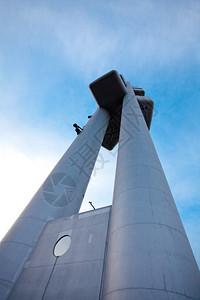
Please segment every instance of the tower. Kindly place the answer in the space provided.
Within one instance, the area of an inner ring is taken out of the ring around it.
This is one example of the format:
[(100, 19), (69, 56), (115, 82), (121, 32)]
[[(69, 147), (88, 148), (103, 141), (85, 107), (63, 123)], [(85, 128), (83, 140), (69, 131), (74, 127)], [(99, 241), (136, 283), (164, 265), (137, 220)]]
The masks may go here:
[[(161, 165), (149, 132), (152, 117), (153, 101), (145, 95), (141, 88), (134, 87), (115, 71), (111, 71), (89, 85), (99, 107), (95, 113), (52, 171), (26, 208), (1, 243), (0, 252), (0, 291), (1, 299), (102, 299), (108, 300), (117, 299), (200, 299), (200, 274)], [(119, 142), (116, 174), (112, 206), (79, 214), (79, 210), (101, 145), (110, 150)]]

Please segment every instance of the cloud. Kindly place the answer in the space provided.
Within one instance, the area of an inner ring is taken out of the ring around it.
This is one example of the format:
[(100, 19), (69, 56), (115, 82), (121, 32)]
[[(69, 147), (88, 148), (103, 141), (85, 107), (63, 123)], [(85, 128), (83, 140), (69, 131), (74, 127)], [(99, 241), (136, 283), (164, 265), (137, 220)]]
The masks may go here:
[[(5, 235), (7, 231), (13, 224), (28, 203), (54, 167), (66, 149), (62, 149), (62, 145), (58, 140), (57, 148), (61, 148), (63, 152), (59, 150), (56, 154), (54, 149), (49, 148), (49, 141), (42, 139), (46, 149), (45, 151), (39, 151), (34, 148), (33, 147), (31, 152), (30, 149), (23, 149), (23, 151), (16, 147), (17, 143), (14, 145), (10, 145), (0, 146), (0, 162), (1, 168), (0, 172), (1, 192), (1, 206), (0, 217), (1, 221), (0, 232), (0, 239)], [(96, 208), (108, 205), (112, 203), (112, 198), (114, 182), (114, 178), (116, 155), (111, 154), (106, 150), (102, 148), (98, 157), (93, 174), (89, 183), (87, 191), (80, 212), (92, 209), (88, 202), (92, 201)]]
[(95, 75), (100, 75), (111, 68), (130, 65), (130, 67), (139, 65), (143, 67), (145, 64), (152, 65), (156, 64), (161, 66), (179, 61), (181, 57), (189, 56), (189, 50), (194, 54), (189, 59), (199, 59), (199, 51), (200, 5), (197, 1), (185, 2), (185, 5), (180, 5), (178, 1), (174, 1), (168, 5), (162, 1), (109, 1), (101, 1), (101, 3), (91, 3), (91, 1), (87, 1), (82, 5), (76, 1), (72, 4), (64, 2), (57, 8), (41, 3), (33, 5), (28, 5), (24, 2), (22, 7), (16, 11), (16, 16), (14, 20), (10, 20), (13, 25), (12, 31), (16, 30), (19, 39), (26, 42), (27, 45), (42, 49), (53, 56), (62, 58), (65, 64), (69, 67), (72, 72), (84, 72), (85, 77), (90, 78)]
[(39, 127), (34, 128), (24, 123), (20, 123), (20, 119), (14, 118), (8, 119), (1, 114), (0, 129), (1, 138), (0, 153), (0, 166), (1, 200), (0, 198), (1, 205), (0, 218), (1, 222), (0, 231), (0, 239), (4, 236), (9, 229), (42, 184), (61, 156), (71, 143), (70, 136), (66, 139), (55, 132)]
[(82, 206), (80, 211), (90, 210), (92, 206), (88, 205), (90, 200), (94, 204), (95, 208), (106, 206), (112, 204), (113, 192), (115, 175), (117, 152), (116, 148), (111, 152), (103, 148), (101, 148), (89, 183), (83, 202)]
[(55, 159), (48, 157), (36, 155), (31, 156), (21, 152), (9, 147), (4, 147), (0, 146), (0, 162), (1, 168), (0, 172), (1, 192), (1, 206), (0, 217), (1, 221), (0, 232), (0, 239), (4, 236), (8, 229), (12, 225), (24, 208), (29, 202), (46, 177), (53, 167), (53, 163)]
[[(199, 168), (200, 162), (200, 153), (199, 155), (200, 144), (199, 139), (195, 138), (198, 136), (196, 129), (198, 128), (198, 124), (193, 125), (193, 131), (190, 131), (190, 127), (184, 130), (181, 126), (178, 131), (173, 132), (173, 130), (171, 127), (169, 138), (165, 142), (160, 139), (160, 141), (156, 140), (157, 147), (159, 151), (159, 155), (168, 179), (171, 188), (173, 192), (174, 197), (178, 205), (182, 206), (183, 204), (187, 207), (191, 205), (199, 205), (199, 189), (198, 191), (199, 184), (200, 172)], [(163, 125), (167, 132), (168, 130), (168, 126)], [(166, 137), (167, 133), (163, 132), (163, 136)]]
[(49, 49), (54, 52), (54, 55), (62, 57), (65, 63), (72, 68), (76, 68), (76, 70), (83, 71), (85, 76), (87, 76), (97, 70), (97, 66), (100, 73), (108, 65), (110, 65), (109, 61), (113, 52), (114, 52), (117, 47), (117, 38), (113, 30), (110, 31), (106, 30), (106, 25), (96, 20), (95, 15), (89, 14), (84, 6), (77, 5), (78, 9), (75, 5), (67, 6), (66, 5), (62, 11), (57, 11), (52, 8), (44, 7), (42, 6), (35, 7), (24, 7), (21, 13), (22, 22), (24, 22), (34, 34), (34, 38), (38, 44), (41, 39), (41, 35), (39, 33), (42, 27), (42, 32), (46, 34), (43, 38), (48, 45)]

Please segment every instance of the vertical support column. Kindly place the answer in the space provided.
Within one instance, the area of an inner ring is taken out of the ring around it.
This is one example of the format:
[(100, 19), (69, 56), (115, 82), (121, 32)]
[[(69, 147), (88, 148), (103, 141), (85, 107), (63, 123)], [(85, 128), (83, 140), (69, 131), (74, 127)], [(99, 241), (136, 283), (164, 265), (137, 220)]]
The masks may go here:
[(192, 299), (200, 299), (200, 278), (199, 271), (167, 182), (158, 157), (131, 85), (127, 82), (127, 93), (124, 98), (123, 104), (118, 154), (111, 220), (108, 244), (108, 251), (104, 279), (103, 300), (133, 300)]
[[(47, 221), (72, 215), (78, 213), (98, 154), (100, 148), (106, 131), (109, 120), (109, 114), (104, 108), (98, 108), (96, 112), (63, 156), (52, 171), (36, 194), (5, 237), (1, 243), (0, 248), (0, 298), (5, 300), (20, 273), (24, 264), (27, 260), (43, 229)], [(17, 202), (17, 199), (12, 200)]]

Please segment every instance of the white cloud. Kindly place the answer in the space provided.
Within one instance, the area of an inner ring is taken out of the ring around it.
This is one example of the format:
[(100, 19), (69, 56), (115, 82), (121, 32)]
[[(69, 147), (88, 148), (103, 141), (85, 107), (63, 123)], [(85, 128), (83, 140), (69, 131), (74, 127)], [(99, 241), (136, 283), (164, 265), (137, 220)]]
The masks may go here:
[(116, 148), (111, 152), (103, 148), (101, 148), (90, 180), (84, 199), (81, 209), (83, 211), (91, 209), (91, 206), (87, 203), (91, 200), (96, 208), (105, 206), (113, 204), (112, 203), (113, 192), (115, 175), (116, 164), (116, 160), (117, 156)]
[(168, 139), (166, 144), (158, 142), (158, 147), (161, 160), (165, 171), (176, 202), (178, 205), (188, 207), (192, 205), (199, 205), (199, 196), (200, 172), (199, 168), (200, 162), (200, 144), (199, 139), (196, 138), (198, 135), (196, 130), (199, 124), (195, 124), (193, 127), (193, 131), (190, 131), (190, 127), (186, 130), (181, 127), (178, 132), (176, 132), (174, 137), (171, 131), (171, 143), (169, 139)]
[[(0, 171), (1, 193), (1, 205), (0, 218), (1, 222), (0, 231), (0, 239), (4, 236), (9, 229), (42, 184), (57, 162), (63, 153), (59, 154), (49, 153), (46, 150), (46, 153), (38, 152), (33, 150), (31, 154), (29, 149), (28, 151), (21, 151), (10, 146), (0, 146), (0, 163), (1, 167)], [(112, 204), (112, 197), (114, 181), (115, 164), (116, 156), (111, 155), (107, 150), (101, 149), (99, 158), (96, 163), (96, 169), (95, 173), (93, 172), (81, 209), (81, 211), (90, 210), (91, 208), (88, 202), (92, 201), (96, 208)], [(56, 146), (59, 148), (59, 141)], [(48, 147), (48, 140), (47, 142), (46, 147)]]
[(53, 167), (53, 162), (55, 159), (49, 157), (34, 155), (31, 156), (21, 152), (9, 147), (0, 147), (0, 162), (1, 168), (0, 172), (1, 192), (1, 203), (0, 218), (1, 222), (0, 231), (0, 239), (3, 237), (25, 207), (29, 202), (46, 177)]
[(1, 188), (0, 201), (1, 205), (0, 216), (0, 239), (3, 237), (31, 199), (39, 188), (71, 142), (70, 140), (66, 141), (54, 132), (52, 132), (38, 128), (33, 128), (20, 123), (14, 124), (9, 124), (9, 120), (1, 119), (1, 126), (0, 165), (0, 178)]
[[(172, 64), (181, 58), (187, 56), (189, 49), (193, 54), (192, 58), (198, 58), (199, 54), (200, 3), (192, 0), (192, 5), (185, 2), (185, 5), (180, 5), (178, 1), (174, 1), (168, 5), (162, 1), (118, 1), (104, 2), (93, 4), (86, 0), (84, 6), (78, 3), (62, 5), (62, 9), (44, 5), (44, 3), (33, 6), (24, 4), (21, 8), (21, 10), (16, 12), (16, 19), (20, 19), (20, 26), (16, 26), (16, 22), (12, 21), (16, 27), (16, 30), (22, 40), (35, 47), (37, 47), (62, 58), (66, 65), (77, 72), (83, 72), (85, 77), (90, 78), (95, 74), (99, 75), (109, 69), (129, 64), (131, 68), (140, 62), (139, 66), (158, 64), (162, 66), (166, 64)], [(21, 30), (25, 35), (18, 33)]]

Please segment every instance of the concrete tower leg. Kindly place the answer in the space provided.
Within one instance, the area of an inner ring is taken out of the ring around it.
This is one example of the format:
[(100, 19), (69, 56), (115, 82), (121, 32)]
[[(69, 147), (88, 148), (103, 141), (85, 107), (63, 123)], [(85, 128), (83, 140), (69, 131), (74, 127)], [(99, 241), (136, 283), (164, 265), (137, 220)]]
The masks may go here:
[(198, 268), (171, 193), (158, 157), (131, 85), (127, 82), (127, 93), (124, 98), (123, 104), (116, 174), (108, 244), (108, 249), (104, 280), (103, 300), (145, 300), (200, 299), (200, 277)]
[(98, 108), (96, 112), (63, 156), (25, 209), (1, 243), (0, 248), (0, 299), (6, 299), (21, 271), (24, 264), (27, 260), (43, 229), (47, 221), (69, 216), (78, 213), (98, 154), (100, 148), (102, 143), (109, 120), (109, 114), (104, 108)]

